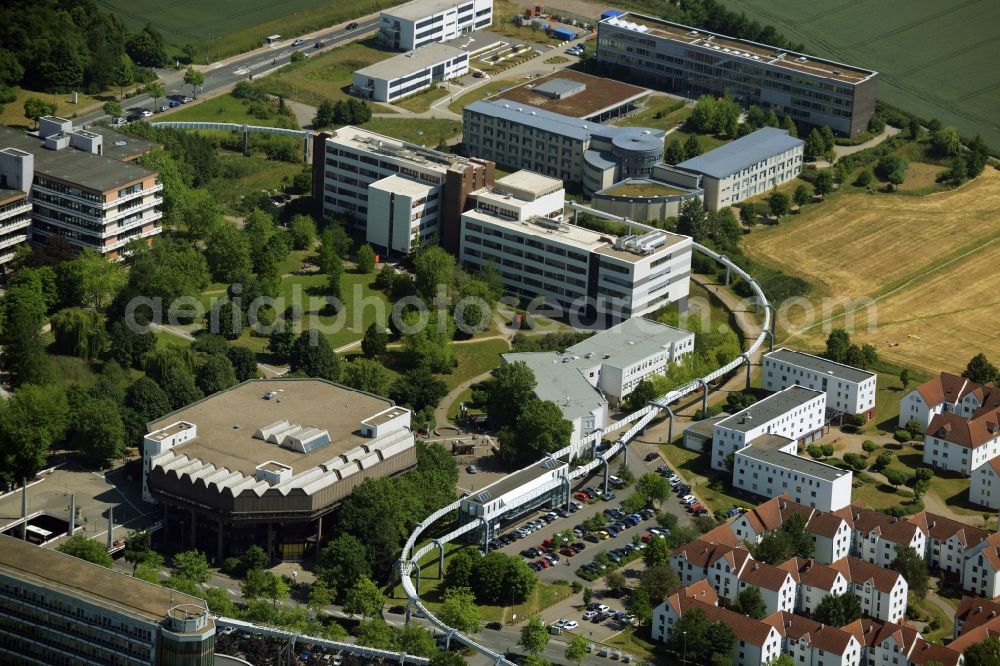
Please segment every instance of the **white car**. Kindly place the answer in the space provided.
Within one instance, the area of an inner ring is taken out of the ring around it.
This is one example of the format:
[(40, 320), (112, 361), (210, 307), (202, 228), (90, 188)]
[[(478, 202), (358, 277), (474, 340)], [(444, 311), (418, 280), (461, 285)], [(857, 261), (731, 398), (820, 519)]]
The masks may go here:
[(120, 126), (126, 124), (127, 120), (123, 117), (116, 117), (111, 121), (111, 125), (114, 126)]
[(304, 40), (300, 38), (293, 41), (292, 46), (292, 47), (296, 47), (300, 46), (304, 44)]
[(681, 500), (682, 504), (689, 505), (693, 504), (697, 502), (697, 498), (692, 495), (687, 495)]
[(597, 611), (601, 613), (606, 613), (610, 611), (610, 607), (606, 605), (602, 604), (597, 607)]
[(152, 111), (146, 110), (142, 110), (141, 112), (141, 116), (145, 118), (151, 117), (154, 115)]
[(193, 101), (191, 97), (184, 96), (181, 100), (180, 100), (182, 104), (186, 104), (189, 103)]
[(597, 615), (597, 611), (592, 610), (588, 610), (583, 613), (582, 618), (585, 621), (590, 621)]
[(680, 478), (675, 477), (671, 477), (673, 478), (668, 479), (668, 483), (673, 487), (678, 486), (681, 482)]
[(565, 631), (570, 631), (574, 630), (579, 626), (578, 622), (572, 620), (564, 621), (561, 628)]

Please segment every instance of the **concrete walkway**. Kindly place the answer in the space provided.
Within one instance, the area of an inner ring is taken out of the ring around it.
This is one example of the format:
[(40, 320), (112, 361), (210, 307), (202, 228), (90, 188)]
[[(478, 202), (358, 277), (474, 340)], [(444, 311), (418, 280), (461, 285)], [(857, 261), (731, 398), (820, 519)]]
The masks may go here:
[[(834, 149), (837, 159), (878, 145), (890, 137), (899, 133), (901, 129), (887, 125), (881, 134), (864, 143), (852, 146), (845, 146), (835, 145)], [(811, 163), (817, 168), (827, 168), (831, 166), (831, 163), (825, 160), (817, 160)]]

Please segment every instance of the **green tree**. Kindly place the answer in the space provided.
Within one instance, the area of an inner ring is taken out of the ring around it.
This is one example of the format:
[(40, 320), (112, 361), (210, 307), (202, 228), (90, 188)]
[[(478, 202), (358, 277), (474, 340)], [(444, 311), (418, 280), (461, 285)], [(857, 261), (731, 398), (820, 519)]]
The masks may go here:
[(305, 215), (295, 215), (289, 224), (289, 232), (291, 239), (291, 245), (294, 250), (307, 250), (312, 248), (316, 240), (317, 236), (316, 224), (312, 217)]
[(648, 542), (647, 547), (643, 552), (643, 559), (647, 567), (653, 567), (659, 565), (665, 565), (669, 562), (670, 554), (669, 547), (665, 539), (653, 538)]
[(684, 144), (683, 148), (687, 159), (691, 159), (700, 155), (704, 152), (703, 151), (697, 137), (693, 135), (690, 135)]
[(890, 569), (900, 573), (906, 580), (909, 587), (909, 591), (921, 599), (925, 598), (928, 590), (929, 575), (926, 560), (911, 547), (905, 546), (898, 549), (896, 557), (890, 565)]
[(388, 397), (398, 404), (406, 406), (415, 411), (419, 412), (427, 408), (434, 408), (448, 392), (447, 385), (440, 379), (436, 377), (426, 368), (416, 368), (405, 373), (391, 385)]
[(901, 388), (905, 391), (909, 384), (911, 377), (909, 368), (903, 368), (899, 374), (899, 379), (901, 386)]
[(823, 198), (833, 190), (833, 175), (829, 169), (823, 169), (818, 172), (814, 184), (815, 193), (822, 198)]
[(245, 573), (240, 585), (241, 590), (241, 594), (245, 600), (249, 601), (258, 599), (264, 597), (269, 584), (269, 576), (273, 576), (272, 572), (268, 572), (261, 569), (249, 569)]
[(120, 100), (124, 101), (124, 87), (134, 82), (136, 78), (135, 73), (135, 66), (131, 57), (127, 54), (122, 54), (113, 72), (112, 83), (120, 88)]
[(668, 633), (666, 650), (678, 660), (686, 660), (690, 657), (712, 664), (726, 663), (722, 658), (729, 655), (728, 663), (732, 663), (731, 654), (737, 639), (731, 628), (720, 622), (710, 622), (702, 609), (688, 609), (674, 625), (672, 631)]
[(732, 606), (732, 610), (736, 612), (750, 617), (756, 620), (760, 620), (767, 616), (767, 606), (758, 587), (754, 586), (750, 586), (740, 591), (737, 595)]
[(241, 276), (249, 274), (253, 268), (250, 251), (250, 245), (247, 235), (233, 225), (226, 223), (220, 223), (212, 226), (205, 239), (205, 248), (204, 255), (213, 280), (217, 282), (233, 283)]
[(291, 372), (300, 372), (309, 377), (314, 377), (334, 381), (338, 381), (340, 377), (340, 364), (338, 358), (331, 348), (325, 336), (313, 329), (302, 332), (295, 342), (291, 350), (289, 361)]
[(549, 641), (549, 632), (539, 617), (536, 615), (531, 618), (521, 630), (520, 637), (518, 644), (533, 655), (538, 655), (543, 652)]
[(343, 262), (338, 255), (334, 255), (331, 259), (327, 266), (328, 290), (328, 294), (331, 299), (343, 300), (343, 295), (342, 288), (344, 269)]
[(400, 630), (397, 639), (397, 648), (401, 651), (413, 655), (431, 658), (437, 655), (439, 651), (434, 637), (428, 629), (412, 624)]
[(145, 93), (153, 99), (153, 106), (154, 110), (157, 109), (157, 100), (165, 94), (165, 87), (158, 80), (145, 85)]
[(489, 396), (486, 406), (486, 411), (492, 422), (499, 427), (510, 426), (515, 424), (524, 407), (536, 399), (534, 392), (537, 382), (533, 372), (524, 360), (502, 364), (494, 371), (494, 375), (489, 385)]
[(169, 304), (184, 296), (196, 297), (210, 285), (210, 275), (204, 255), (188, 242), (181, 240), (157, 236), (151, 248), (130, 256), (126, 262), (130, 267), (128, 288), (123, 296), (128, 297), (141, 295), (150, 298), (160, 298), (164, 304)]
[(172, 561), (172, 568), (175, 575), (199, 584), (208, 582), (211, 577), (211, 570), (204, 553), (198, 550), (190, 550), (175, 554)]
[(564, 418), (562, 412), (556, 404), (550, 401), (533, 400), (524, 406), (513, 428), (506, 428), (500, 432), (500, 454), (505, 460), (513, 462), (524, 462), (536, 460), (549, 453), (557, 450), (569, 444), (573, 429), (572, 424)]
[(373, 322), (366, 330), (362, 339), (361, 347), (364, 354), (368, 359), (373, 359), (385, 353), (389, 340), (389, 336), (386, 332), (384, 327), (379, 325), (377, 322)]
[(848, 350), (851, 345), (849, 334), (843, 329), (837, 328), (832, 330), (828, 336), (826, 343), (826, 351), (824, 356), (830, 360), (839, 363), (846, 362)]
[(740, 209), (740, 219), (742, 223), (748, 227), (753, 228), (758, 222), (758, 216), (757, 207), (751, 203), (744, 203)]
[(275, 330), (269, 335), (267, 349), (272, 357), (272, 362), (280, 364), (289, 362), (295, 343), (296, 338), (294, 332), (294, 326), (292, 320), (286, 319), (283, 326)]
[(735, 413), (743, 410), (751, 406), (757, 402), (757, 398), (752, 392), (746, 391), (740, 392), (732, 392), (727, 395), (726, 402), (726, 410), (731, 413)]
[(426, 368), (435, 373), (450, 373), (457, 363), (451, 343), (456, 331), (455, 323), (446, 310), (439, 309), (429, 312), (424, 323), (418, 312), (414, 311), (403, 315), (404, 325), (410, 332), (403, 335), (402, 342), (413, 366)]
[(445, 290), (452, 284), (455, 270), (455, 260), (453, 256), (439, 246), (430, 246), (419, 251), (414, 259), (414, 271), (417, 294), (429, 304), (433, 302), (438, 293), (439, 289)]
[(850, 591), (843, 594), (834, 594), (826, 595), (817, 606), (812, 617), (816, 621), (830, 626), (842, 627), (860, 618), (862, 614), (860, 599)]
[(969, 646), (963, 651), (964, 659), (964, 666), (996, 666), (1000, 665), (1000, 639), (994, 637), (990, 637), (983, 641)]
[(317, 559), (315, 570), (317, 578), (325, 583), (329, 590), (338, 590), (343, 594), (362, 578), (371, 578), (373, 574), (371, 563), (374, 558), (371, 548), (352, 535), (344, 533), (331, 541), (322, 549)]
[(874, 171), (879, 178), (894, 185), (899, 185), (904, 181), (908, 164), (907, 159), (895, 154), (887, 154), (880, 158), (876, 164)]
[(161, 380), (162, 388), (170, 403), (171, 410), (175, 410), (197, 401), (203, 397), (202, 393), (197, 387), (194, 376), (190, 371), (182, 367), (171, 367), (166, 370)]
[(707, 217), (704, 207), (701, 200), (697, 198), (686, 200), (682, 205), (680, 214), (677, 221), (677, 232), (686, 235), (691, 236), (694, 241), (701, 242), (705, 240), (708, 234)]
[(2, 364), (9, 374), (13, 384), (17, 386), (27, 383), (48, 383), (50, 370), (41, 331), (47, 308), (40, 277), (37, 273), (31, 273), (22, 281), (10, 285), (0, 304), (0, 321), (2, 325), (0, 340), (2, 347)]
[(824, 140), (822, 136), (817, 128), (813, 128), (807, 136), (805, 140), (804, 149), (804, 157), (808, 160), (813, 160), (823, 155), (826, 150)]
[(36, 127), (39, 118), (44, 116), (53, 115), (56, 110), (55, 105), (36, 97), (30, 97), (25, 100), (23, 107), (24, 109), (24, 115), (27, 119), (32, 120)]
[(801, 209), (804, 205), (810, 202), (812, 198), (812, 194), (809, 187), (804, 184), (800, 184), (795, 188), (792, 199), (795, 205)]
[(719, 131), (719, 125), (717, 104), (715, 98), (710, 95), (702, 95), (697, 101), (693, 110), (686, 122), (694, 131), (701, 133), (710, 133)]
[(113, 559), (108, 553), (103, 543), (98, 540), (91, 539), (81, 534), (75, 534), (58, 546), (57, 551), (111, 569), (113, 565)]
[(636, 484), (636, 493), (642, 496), (649, 502), (661, 503), (670, 496), (670, 486), (666, 479), (655, 473), (646, 473), (639, 478)]
[(378, 649), (391, 650), (396, 646), (397, 634), (395, 628), (389, 625), (381, 618), (375, 618), (362, 623), (358, 626), (357, 633), (357, 640), (358, 644)]
[(984, 384), (997, 381), (1000, 377), (997, 367), (992, 364), (983, 353), (978, 353), (970, 360), (962, 374), (963, 377), (979, 384)]
[(711, 237), (720, 251), (725, 252), (733, 252), (737, 251), (743, 235), (743, 230), (738, 219), (731, 208), (727, 207), (713, 214), (714, 230)]
[(466, 662), (464, 658), (460, 653), (448, 651), (440, 651), (430, 660), (430, 666), (465, 666)]
[(380, 616), (382, 608), (385, 603), (385, 597), (375, 583), (366, 577), (361, 577), (347, 592), (343, 607), (344, 611), (353, 615), (360, 615), (365, 618)]
[(313, 127), (318, 130), (332, 126), (336, 123), (335, 112), (335, 105), (329, 100), (323, 100), (319, 105), (313, 120)]
[(877, 468), (883, 469), (887, 466), (892, 463), (893, 459), (892, 453), (882, 450), (884, 451), (880, 452), (876, 458), (875, 464)]
[(186, 85), (192, 86), (192, 97), (197, 98), (198, 90), (199, 87), (204, 85), (205, 77), (203, 73), (190, 66), (185, 71), (183, 80)]
[[(680, 580), (676, 572), (667, 564), (656, 564), (648, 567), (640, 574), (640, 585), (648, 593), (650, 601), (653, 605), (657, 605), (663, 601), (669, 592), (680, 585)], [(665, 541), (660, 538), (656, 541)]]
[(92, 361), (100, 355), (107, 341), (103, 317), (99, 312), (77, 308), (67, 308), (56, 313), (51, 317), (50, 322), (55, 341), (55, 348), (60, 353)]
[[(793, 658), (787, 654), (781, 654), (766, 662), (765, 666), (796, 666)], [(928, 662), (928, 666), (930, 666), (930, 662)]]
[(686, 160), (688, 158), (686, 153), (685, 146), (681, 143), (679, 139), (674, 137), (666, 146), (663, 159), (666, 164), (675, 165)]
[(8, 484), (20, 483), (23, 478), (33, 478), (36, 472), (46, 466), (48, 450), (55, 444), (62, 441), (69, 427), (70, 410), (66, 395), (61, 387), (53, 385), (42, 386), (23, 385), (14, 392), (13, 396), (0, 402), (0, 477)]
[(316, 580), (311, 587), (308, 602), (308, 607), (317, 613), (334, 603), (333, 595), (330, 589), (323, 580)]
[(443, 600), (437, 617), (447, 625), (465, 633), (477, 633), (481, 627), (481, 617), (479, 607), (476, 602), (474, 594), (467, 588), (451, 588), (444, 591)]
[(133, 565), (133, 575), (138, 565), (146, 560), (150, 552), (152, 552), (151, 535), (150, 530), (137, 530), (128, 535), (125, 540), (124, 547), (124, 557), (126, 561)]
[(789, 209), (789, 197), (785, 193), (778, 191), (774, 191), (768, 198), (768, 205), (773, 216), (778, 219), (787, 214)]
[(931, 133), (930, 142), (930, 146), (934, 154), (940, 157), (944, 157), (958, 155), (962, 149), (962, 144), (957, 130), (952, 127), (943, 127)]
[(785, 116), (782, 120), (782, 128), (788, 131), (789, 135), (793, 137), (798, 137), (798, 132), (796, 126), (794, 122), (790, 116)]
[(803, 515), (797, 513), (792, 515), (782, 523), (781, 529), (788, 537), (790, 546), (794, 555), (804, 559), (809, 559), (813, 557), (814, 545), (813, 539), (807, 528), (808, 519)]
[(264, 569), (270, 562), (270, 558), (264, 549), (257, 545), (252, 545), (244, 551), (240, 558), (241, 563), (245, 571), (249, 571), (257, 569)]
[(854, 182), (855, 185), (861, 187), (867, 187), (871, 182), (873, 177), (871, 172), (866, 168), (861, 171), (856, 178)]
[(471, 588), (472, 584), (473, 571), (475, 560), (471, 550), (465, 549), (457, 552), (453, 555), (446, 569), (443, 585), (445, 589), (454, 588)]
[(359, 358), (344, 364), (342, 374), (342, 383), (352, 388), (384, 397), (389, 391), (390, 377), (388, 370), (379, 362), (365, 358)]
[(237, 608), (230, 597), (227, 589), (216, 587), (212, 587), (204, 590), (204, 596), (210, 611), (214, 614), (225, 617), (235, 617), (237, 612)]
[(580, 665), (588, 653), (589, 642), (584, 636), (576, 635), (571, 639), (564, 652), (564, 655), (567, 660)]
[(125, 431), (119, 406), (115, 402), (105, 399), (88, 399), (84, 408), (79, 410), (73, 424), (73, 438), (79, 449), (89, 461), (102, 466), (114, 459), (121, 457), (125, 451)]
[(895, 488), (905, 483), (907, 478), (905, 473), (899, 470), (893, 469), (886, 469), (882, 471), (888, 482)]
[(526, 599), (531, 593), (537, 583), (537, 578), (523, 559), (505, 554), (499, 551), (493, 551), (475, 561), (469, 578), (472, 589), (480, 603), (495, 604), (503, 603), (513, 595), (519, 599)]
[(258, 375), (256, 354), (251, 350), (245, 347), (239, 346), (232, 346), (227, 350), (226, 355), (233, 367), (238, 382), (256, 378)]
[(358, 249), (357, 256), (357, 269), (359, 273), (368, 274), (374, 270), (376, 263), (376, 255), (371, 245), (365, 244)]
[(229, 388), (236, 385), (238, 380), (233, 365), (225, 355), (216, 354), (209, 357), (198, 369), (196, 375), (196, 383), (198, 387), (206, 396)]

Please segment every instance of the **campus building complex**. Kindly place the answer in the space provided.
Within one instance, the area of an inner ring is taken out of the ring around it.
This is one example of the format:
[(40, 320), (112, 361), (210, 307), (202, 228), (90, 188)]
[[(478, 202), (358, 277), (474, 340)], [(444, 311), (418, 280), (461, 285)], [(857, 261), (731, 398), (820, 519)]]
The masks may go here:
[(762, 387), (769, 391), (781, 391), (795, 384), (810, 389), (822, 391), (826, 394), (826, 406), (828, 411), (863, 416), (870, 419), (874, 414), (877, 374), (802, 352), (783, 348), (763, 355)]
[(799, 122), (816, 126), (830, 126), (835, 132), (854, 137), (866, 131), (875, 109), (877, 78), (876, 72), (745, 40), (730, 37), (639, 14), (627, 13), (605, 18), (598, 23), (597, 59), (613, 73), (651, 82), (688, 96), (731, 94), (745, 106), (756, 104)]
[(381, 12), (379, 27), (379, 41), (383, 46), (396, 50), (410, 51), (434, 42), (446, 41), (467, 33), (485, 28), (492, 24), (493, 0), (415, 0)]
[(469, 53), (457, 47), (441, 43), (435, 43), (370, 65), (354, 72), (351, 91), (354, 95), (374, 101), (391, 103), (429, 88), (438, 83), (464, 75), (469, 72)]
[(537, 207), (538, 198), (552, 194), (558, 180), (522, 171), (497, 181), (500, 196), (475, 194), (473, 208), (461, 216), (460, 262), (473, 270), (491, 263), (498, 268), (505, 284), (510, 290), (529, 297), (541, 296), (569, 315), (601, 313), (620, 318), (642, 315), (685, 297), (688, 293), (692, 245), (690, 238), (658, 230), (616, 238), (561, 221), (562, 205), (554, 211), (549, 204)]
[(209, 666), (214, 663), (215, 625), (204, 600), (126, 575), (53, 550), (47, 549), (7, 536), (0, 536), (0, 663), (38, 665)]
[(318, 215), (325, 219), (333, 215), (344, 216), (352, 220), (356, 230), (364, 234), (366, 241), (382, 251), (404, 255), (436, 235), (444, 247), (453, 253), (458, 251), (459, 220), (471, 193), (492, 184), (494, 179), (493, 163), (475, 158), (464, 158), (408, 143), (351, 126), (346, 126), (332, 133), (321, 133), (314, 139), (313, 162), (313, 193)]
[(51, 116), (40, 118), (37, 135), (0, 127), (0, 188), (28, 193), (28, 198), (17, 205), (18, 194), (11, 200), (18, 212), (0, 224), (0, 257), (11, 255), (5, 248), (14, 247), (26, 233), (23, 223), (26, 204), (31, 204), (31, 241), (44, 245), (57, 236), (80, 248), (88, 248), (112, 258), (117, 257), (128, 242), (160, 233), (162, 189), (157, 173), (135, 164), (134, 160), (152, 149), (150, 142), (120, 134), (106, 128), (74, 129), (71, 121)]
[(787, 130), (765, 127), (718, 148), (675, 165), (676, 170), (700, 175), (706, 209), (714, 211), (733, 205), (753, 196), (769, 192), (775, 188), (797, 177), (801, 173), (804, 141), (788, 135)]
[(29, 240), (32, 205), (29, 197), (33, 176), (31, 165), (32, 156), (28, 153), (12, 148), (0, 149), (0, 267), (9, 262), (15, 255), (17, 247)]
[(633, 391), (640, 381), (654, 374), (663, 373), (670, 364), (681, 360), (694, 349), (694, 334), (677, 328), (639, 317), (632, 317), (560, 352), (528, 352), (502, 354), (503, 363), (525, 362), (534, 373), (537, 383), (534, 392), (539, 399), (553, 401), (561, 410), (565, 418), (573, 424), (573, 440), (577, 440), (606, 425), (609, 402), (615, 406)]
[[(490, 101), (477, 101), (465, 107), (463, 117), (463, 142), (468, 154), (491, 160), (503, 168), (527, 169), (572, 183), (580, 183), (588, 193), (601, 190), (627, 177), (648, 177), (663, 157), (664, 130), (638, 127), (619, 127), (597, 123), (532, 106), (502, 99)], [(547, 83), (553, 95), (562, 94), (561, 90), (578, 87), (574, 82), (556, 79)], [(546, 94), (537, 87), (533, 90), (539, 94)]]
[(163, 506), (165, 537), (179, 548), (200, 548), (220, 560), (255, 544), (265, 547), (270, 556), (285, 560), (299, 560), (323, 542), (323, 519), (364, 480), (401, 473), (417, 464), (409, 410), (395, 406), (391, 401), (317, 379), (273, 379), (247, 381), (151, 422), (143, 443), (143, 498)]

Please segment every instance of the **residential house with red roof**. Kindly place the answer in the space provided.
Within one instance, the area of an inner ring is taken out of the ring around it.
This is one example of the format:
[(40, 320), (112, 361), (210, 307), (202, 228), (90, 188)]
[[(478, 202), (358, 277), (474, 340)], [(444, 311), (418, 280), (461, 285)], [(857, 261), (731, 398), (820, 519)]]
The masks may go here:
[(995, 510), (1000, 508), (1000, 458), (994, 458), (972, 471), (969, 496), (972, 503)]
[(965, 418), (970, 418), (972, 414), (986, 403), (987, 394), (995, 392), (996, 388), (991, 385), (982, 385), (960, 376), (942, 372), (936, 377), (908, 392), (901, 400), (898, 427), (904, 428), (910, 420), (916, 420), (924, 429), (929, 426), (934, 416), (946, 413), (953, 413)]
[(912, 548), (922, 555), (926, 555), (926, 534), (918, 524), (899, 518), (868, 509), (855, 503), (834, 513), (846, 520), (852, 529), (851, 553), (856, 557), (882, 567), (889, 567), (895, 559), (900, 548), (906, 546)]
[(822, 624), (807, 618), (786, 612), (778, 612), (763, 620), (775, 627), (782, 636), (782, 651), (790, 656), (796, 664), (822, 664), (826, 666), (867, 666), (864, 656), (864, 647), (854, 635), (845, 629)]
[(952, 413), (945, 413), (934, 416), (925, 432), (923, 456), (923, 462), (937, 469), (947, 470), (969, 476), (977, 469), (1000, 455), (1000, 392), (993, 392), (996, 402), (982, 406), (968, 418)]
[(670, 564), (678, 574), (682, 584), (687, 585), (706, 579), (721, 597), (728, 599), (734, 599), (739, 590), (738, 577), (743, 569), (753, 558), (745, 548), (710, 543), (699, 538), (678, 548), (671, 557)]
[(961, 634), (979, 626), (1000, 621), (1000, 604), (983, 598), (964, 596), (955, 612), (953, 638), (957, 638)]
[(828, 565), (842, 574), (849, 584), (852, 591), (859, 598), (864, 613), (874, 618), (889, 622), (898, 622), (904, 618), (907, 604), (908, 584), (901, 573), (854, 558), (848, 557)]
[[(666, 600), (654, 609), (651, 630), (652, 640), (667, 641), (673, 627), (687, 612), (697, 609), (705, 613), (709, 622), (721, 622), (729, 626), (736, 636), (738, 642), (734, 650), (734, 666), (760, 666), (776, 658), (782, 651), (782, 638), (780, 632), (771, 624), (748, 617), (723, 608), (684, 591), (667, 596)], [(691, 655), (690, 663), (699, 663), (704, 660), (702, 655)]]
[[(751, 587), (758, 587), (769, 615), (780, 611), (794, 612), (797, 599), (797, 582), (794, 576), (787, 570), (762, 562), (751, 560), (742, 570), (738, 576), (738, 583), (736, 594)], [(735, 596), (728, 600), (735, 601)]]
[(967, 552), (989, 537), (990, 533), (985, 530), (942, 516), (927, 512), (922, 512), (911, 517), (908, 521), (918, 526), (927, 535), (924, 556), (931, 572), (943, 572), (961, 580)]
[(1000, 533), (994, 533), (967, 551), (964, 564), (962, 580), (963, 590), (990, 599), (1000, 596)]
[(851, 528), (845, 519), (837, 515), (808, 507), (790, 500), (788, 494), (784, 493), (739, 516), (727, 525), (739, 540), (754, 544), (759, 542), (763, 535), (781, 526), (788, 517), (794, 514), (804, 515), (807, 519), (807, 531), (812, 535), (814, 543), (814, 558), (819, 562), (828, 563), (846, 556), (850, 553), (851, 539)]

